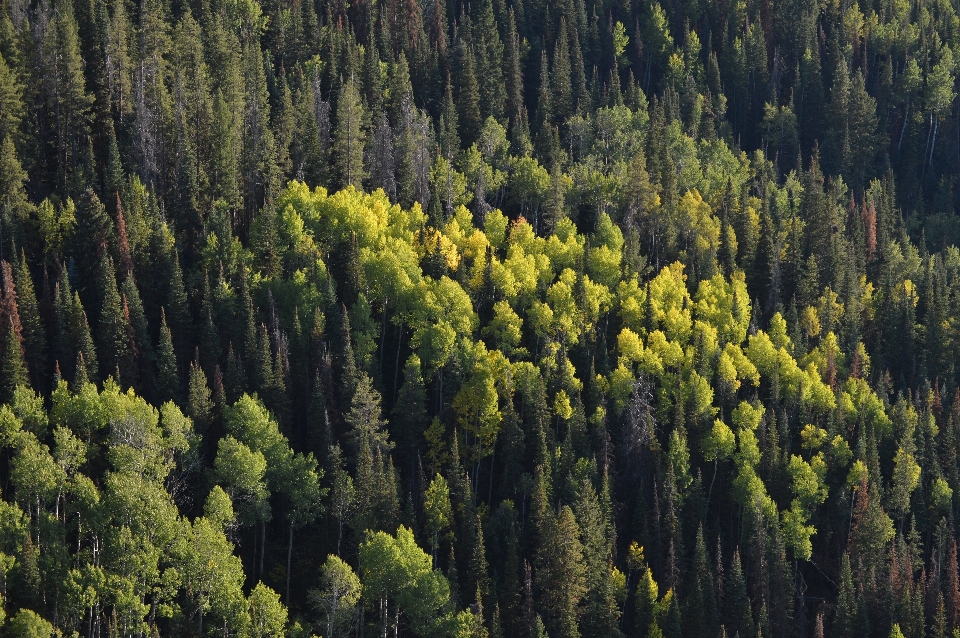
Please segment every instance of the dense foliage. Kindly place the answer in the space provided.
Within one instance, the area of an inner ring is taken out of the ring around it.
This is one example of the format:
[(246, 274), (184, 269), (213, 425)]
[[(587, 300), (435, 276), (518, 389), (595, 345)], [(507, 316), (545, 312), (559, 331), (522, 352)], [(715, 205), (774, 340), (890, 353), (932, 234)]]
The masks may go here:
[(596, 0), (264, 0), (0, 0), (0, 636), (338, 636), (695, 637), (955, 637), (960, 631), (960, 576), (954, 511), (960, 503), (960, 222), (954, 188), (960, 164), (960, 116), (953, 49), (960, 51), (960, 14), (947, 0), (778, 0), (651, 2)]

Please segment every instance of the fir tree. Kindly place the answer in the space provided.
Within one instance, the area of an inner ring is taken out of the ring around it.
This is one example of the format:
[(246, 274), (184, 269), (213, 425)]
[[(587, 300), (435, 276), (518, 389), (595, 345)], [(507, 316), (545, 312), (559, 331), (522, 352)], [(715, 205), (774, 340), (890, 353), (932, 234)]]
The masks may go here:
[(20, 320), (25, 357), (32, 381), (33, 388), (44, 388), (44, 376), (47, 372), (46, 361), (46, 333), (41, 319), (39, 307), (32, 278), (26, 258), (26, 252), (21, 250), (20, 260), (14, 260), (13, 267), (13, 280), (17, 293), (18, 312)]
[(741, 563), (739, 550), (735, 550), (730, 569), (730, 573), (725, 588), (726, 601), (725, 622), (729, 635), (752, 636), (756, 635), (756, 631), (750, 599), (747, 593), (747, 588)]
[(360, 189), (364, 178), (364, 165), (363, 161), (365, 144), (366, 115), (357, 89), (351, 77), (344, 83), (340, 91), (337, 102), (336, 123), (333, 139), (333, 153), (338, 184), (343, 187), (352, 186)]
[(13, 400), (14, 392), (18, 386), (24, 385), (29, 387), (30, 384), (26, 366), (24, 360), (21, 339), (15, 327), (13, 318), (6, 317), (5, 320), (7, 324), (3, 339), (3, 349), (0, 353), (0, 399), (0, 405), (9, 403)]
[(161, 308), (161, 320), (159, 342), (157, 350), (157, 362), (158, 366), (157, 381), (157, 396), (161, 402), (168, 401), (181, 402), (181, 386), (179, 370), (171, 332), (167, 324), (165, 310)]

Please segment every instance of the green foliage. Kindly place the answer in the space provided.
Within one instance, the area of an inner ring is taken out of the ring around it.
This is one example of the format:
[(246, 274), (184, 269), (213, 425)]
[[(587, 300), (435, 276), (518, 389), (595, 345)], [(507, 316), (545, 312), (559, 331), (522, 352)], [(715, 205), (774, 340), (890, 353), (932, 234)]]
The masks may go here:
[(959, 489), (960, 263), (956, 178), (958, 16), (951, 3), (571, 2), (198, 3), (96, 1), (37, 8), (13, 1), (0, 10), (0, 555), (1, 622), (9, 635), (214, 635), (649, 636), (938, 635), (957, 629), (960, 606), (952, 522)]

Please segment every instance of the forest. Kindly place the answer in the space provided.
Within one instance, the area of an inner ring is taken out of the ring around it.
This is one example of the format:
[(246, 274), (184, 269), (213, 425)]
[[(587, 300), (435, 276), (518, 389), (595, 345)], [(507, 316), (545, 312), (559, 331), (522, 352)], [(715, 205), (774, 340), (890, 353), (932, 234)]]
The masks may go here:
[(0, 0), (0, 635), (4, 638), (311, 637), (592, 638), (955, 638), (960, 636), (960, 529), (960, 196), (959, 6), (943, 0)]

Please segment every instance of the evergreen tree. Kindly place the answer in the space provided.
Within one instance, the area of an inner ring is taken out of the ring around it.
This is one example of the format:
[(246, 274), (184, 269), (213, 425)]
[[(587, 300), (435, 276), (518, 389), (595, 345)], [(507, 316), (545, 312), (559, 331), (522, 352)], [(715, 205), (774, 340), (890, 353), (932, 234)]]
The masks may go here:
[(845, 553), (841, 564), (840, 589), (837, 601), (837, 607), (831, 633), (839, 638), (847, 638), (857, 635), (857, 617), (858, 605), (854, 588), (849, 555)]
[[(100, 272), (101, 310), (98, 322), (98, 345), (99, 361), (101, 368), (101, 378), (119, 374), (122, 370), (129, 371), (133, 369), (129, 338), (127, 332), (127, 321), (123, 309), (122, 300), (118, 292), (112, 259), (105, 254), (101, 258)], [(129, 385), (134, 379), (117, 378), (117, 383)]]
[(5, 318), (7, 325), (4, 331), (3, 344), (3, 349), (0, 353), (0, 376), (2, 380), (0, 384), (0, 405), (12, 402), (16, 388), (21, 385), (30, 386), (27, 368), (24, 361), (21, 338), (16, 329), (13, 318)]
[(725, 624), (729, 635), (752, 636), (756, 635), (756, 631), (750, 599), (747, 592), (747, 588), (741, 563), (739, 550), (735, 550), (730, 569), (730, 573), (724, 589), (726, 599)]
[(202, 435), (208, 431), (211, 425), (215, 406), (211, 398), (211, 392), (206, 376), (197, 361), (191, 361), (188, 381), (187, 402), (186, 410), (188, 415), (193, 420), (194, 428)]
[(21, 250), (20, 259), (13, 262), (12, 274), (17, 294), (18, 312), (20, 320), (25, 358), (32, 382), (33, 387), (40, 388), (45, 386), (47, 343), (46, 332), (43, 324), (32, 278), (26, 258), (26, 252)]
[[(463, 144), (467, 147), (478, 140), (483, 125), (483, 121), (480, 105), (480, 95), (476, 71), (473, 48), (472, 43), (462, 37), (457, 44), (456, 55), (458, 68), (456, 75), (456, 98), (455, 102), (458, 111), (457, 118), (459, 134)], [(451, 126), (448, 120), (447, 126)]]
[(161, 402), (168, 401), (180, 402), (181, 398), (181, 388), (180, 375), (171, 332), (167, 324), (165, 310), (161, 309), (161, 319), (159, 343), (157, 350), (157, 362), (158, 366), (157, 381), (157, 396)]
[(337, 102), (336, 121), (333, 138), (333, 153), (338, 185), (345, 187), (351, 185), (359, 189), (364, 178), (363, 163), (365, 143), (366, 115), (357, 89), (351, 77), (346, 81), (340, 90)]
[(697, 635), (715, 635), (718, 631), (718, 620), (716, 604), (716, 595), (711, 567), (703, 536), (702, 525), (697, 532), (691, 581), (690, 585), (686, 589), (687, 593), (686, 606), (684, 615), (686, 626), (691, 628)]

